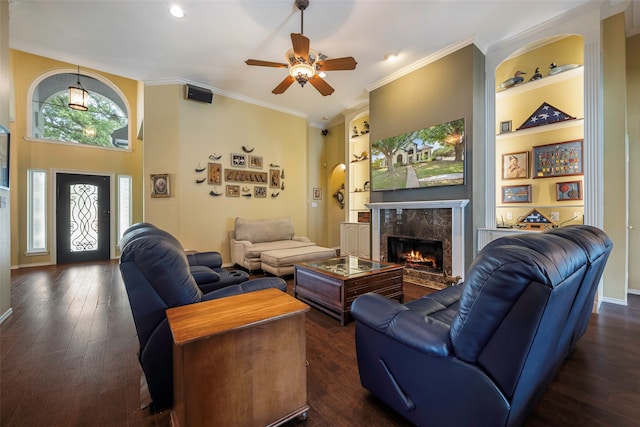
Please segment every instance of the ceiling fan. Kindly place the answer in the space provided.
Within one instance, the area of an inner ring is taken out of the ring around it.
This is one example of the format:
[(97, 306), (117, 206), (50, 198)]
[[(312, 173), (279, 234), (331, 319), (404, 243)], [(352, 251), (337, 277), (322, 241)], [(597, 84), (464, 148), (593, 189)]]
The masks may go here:
[(293, 48), (287, 51), (285, 55), (287, 62), (283, 63), (249, 59), (244, 62), (248, 65), (281, 68), (288, 68), (290, 74), (271, 91), (275, 94), (283, 94), (295, 80), (303, 86), (308, 82), (313, 86), (324, 96), (330, 95), (334, 92), (334, 88), (329, 85), (319, 74), (326, 71), (347, 70), (352, 70), (356, 68), (357, 63), (353, 57), (347, 57), (332, 59), (327, 59), (310, 48), (310, 40), (303, 35), (303, 16), (304, 10), (309, 6), (309, 0), (295, 0), (295, 5), (301, 12), (301, 33), (291, 33), (291, 37)]

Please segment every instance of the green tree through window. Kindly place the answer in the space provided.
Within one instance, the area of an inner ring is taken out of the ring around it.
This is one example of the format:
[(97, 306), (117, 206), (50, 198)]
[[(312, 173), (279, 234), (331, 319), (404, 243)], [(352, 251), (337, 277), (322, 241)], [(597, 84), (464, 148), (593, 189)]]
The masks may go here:
[(66, 90), (53, 96), (46, 102), (41, 111), (44, 119), (43, 136), (48, 139), (85, 144), (114, 147), (112, 136), (114, 131), (127, 125), (126, 116), (119, 107), (109, 99), (97, 93), (91, 93), (89, 100), (89, 108), (86, 112), (74, 110), (68, 107), (68, 94)]
[[(40, 139), (114, 148), (129, 148), (129, 137), (128, 116), (126, 104), (115, 88), (106, 83), (89, 76), (66, 73), (52, 74), (38, 83), (34, 91), (32, 107), (32, 136)], [(75, 83), (78, 78), (89, 92), (89, 98), (88, 111), (78, 111), (68, 107), (68, 86)]]

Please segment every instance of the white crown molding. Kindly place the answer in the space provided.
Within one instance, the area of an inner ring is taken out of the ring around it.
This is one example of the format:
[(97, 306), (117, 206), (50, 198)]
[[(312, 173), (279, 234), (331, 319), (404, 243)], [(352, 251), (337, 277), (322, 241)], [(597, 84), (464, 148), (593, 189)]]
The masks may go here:
[(380, 80), (366, 87), (366, 91), (370, 92), (404, 76), (414, 71), (438, 60), (469, 45), (474, 43), (475, 37), (471, 37), (466, 39), (459, 41), (444, 48), (395, 72)]
[(175, 77), (173, 78), (147, 80), (143, 82), (146, 86), (168, 85), (177, 84), (189, 84), (209, 89), (215, 94), (239, 101), (263, 107), (306, 119), (309, 116), (305, 113), (295, 110), (288, 109), (272, 104), (232, 92), (223, 90), (204, 84), (197, 82), (195, 82), (185, 79)]

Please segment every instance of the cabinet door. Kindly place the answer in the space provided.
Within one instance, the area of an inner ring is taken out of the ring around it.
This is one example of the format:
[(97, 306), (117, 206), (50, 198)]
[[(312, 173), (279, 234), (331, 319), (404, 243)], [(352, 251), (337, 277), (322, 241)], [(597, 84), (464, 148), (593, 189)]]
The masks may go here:
[(365, 258), (370, 258), (370, 224), (360, 224), (358, 228), (358, 257)]
[(357, 256), (358, 254), (358, 224), (350, 223), (342, 223), (341, 226), (341, 255), (346, 256), (350, 255)]

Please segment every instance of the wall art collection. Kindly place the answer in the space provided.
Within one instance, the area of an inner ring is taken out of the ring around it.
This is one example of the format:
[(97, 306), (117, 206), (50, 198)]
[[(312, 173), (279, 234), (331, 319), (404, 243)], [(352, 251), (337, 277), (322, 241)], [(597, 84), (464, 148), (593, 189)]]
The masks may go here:
[[(202, 184), (206, 181), (207, 185), (212, 185), (215, 189), (208, 191), (211, 196), (241, 197), (248, 198), (267, 198), (271, 189), (270, 198), (276, 198), (285, 188), (284, 180), (285, 172), (281, 166), (275, 163), (271, 163), (266, 171), (263, 156), (253, 155), (254, 147), (241, 146), (241, 152), (230, 153), (229, 162), (230, 167), (224, 167), (221, 161), (223, 156), (216, 153), (209, 155), (207, 167), (203, 168), (199, 165), (195, 168), (196, 176), (195, 184)], [(222, 186), (224, 181), (224, 191), (218, 191), (216, 186)]]
[[(533, 179), (583, 175), (583, 139), (533, 146), (531, 151), (508, 153), (502, 155), (502, 179), (505, 180), (534, 178)], [(531, 203), (533, 187), (529, 184), (524, 185), (506, 185), (501, 187), (502, 193), (502, 203)], [(582, 200), (582, 182), (578, 181), (556, 182), (556, 201)], [(533, 159), (529, 161), (530, 154)]]

